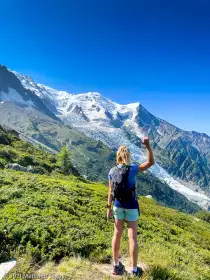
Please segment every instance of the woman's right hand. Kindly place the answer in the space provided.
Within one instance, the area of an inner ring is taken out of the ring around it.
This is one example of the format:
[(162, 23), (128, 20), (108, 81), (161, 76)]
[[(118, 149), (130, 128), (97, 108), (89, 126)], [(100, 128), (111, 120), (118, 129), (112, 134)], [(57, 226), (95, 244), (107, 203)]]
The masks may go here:
[(141, 143), (145, 145), (147, 147), (151, 146), (150, 145), (149, 137), (144, 137), (141, 141)]

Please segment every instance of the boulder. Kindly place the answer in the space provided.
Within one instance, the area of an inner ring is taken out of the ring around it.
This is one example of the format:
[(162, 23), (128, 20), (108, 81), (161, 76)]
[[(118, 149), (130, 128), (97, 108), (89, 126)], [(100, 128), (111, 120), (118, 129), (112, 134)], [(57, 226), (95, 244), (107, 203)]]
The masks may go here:
[(18, 171), (27, 172), (27, 168), (20, 165), (16, 163), (10, 163), (8, 164), (4, 167)]
[(41, 174), (44, 172), (41, 172), (41, 170), (30, 165), (28, 166), (27, 167), (27, 172), (30, 172), (36, 174), (38, 173)]

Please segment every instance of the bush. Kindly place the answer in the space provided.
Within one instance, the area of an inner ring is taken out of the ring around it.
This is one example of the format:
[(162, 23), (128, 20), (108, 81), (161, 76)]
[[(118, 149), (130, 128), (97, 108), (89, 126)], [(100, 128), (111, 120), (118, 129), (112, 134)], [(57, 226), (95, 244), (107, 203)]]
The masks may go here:
[(34, 165), (34, 161), (32, 157), (33, 156), (31, 156), (27, 154), (23, 154), (19, 160), (18, 159), (18, 164), (19, 164), (26, 167), (29, 165)]
[(1, 158), (0, 159), (0, 168), (4, 168), (7, 163), (5, 159)]

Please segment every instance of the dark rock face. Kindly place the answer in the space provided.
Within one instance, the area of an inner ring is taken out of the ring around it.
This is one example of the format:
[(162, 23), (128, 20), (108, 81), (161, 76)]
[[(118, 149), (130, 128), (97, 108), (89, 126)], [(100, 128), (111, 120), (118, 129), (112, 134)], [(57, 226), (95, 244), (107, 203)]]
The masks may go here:
[(71, 112), (72, 115), (76, 115), (77, 117), (77, 115), (83, 118), (85, 121), (90, 122), (89, 118), (86, 116), (81, 107), (74, 103), (70, 104), (70, 105), (67, 110), (67, 112)]
[(168, 171), (175, 176), (180, 178), (183, 180), (187, 179), (189, 181), (197, 183), (203, 188), (206, 189), (209, 184), (210, 180), (210, 175), (207, 161), (197, 149), (183, 138), (179, 137), (179, 138), (175, 140), (171, 140), (166, 147), (166, 151), (168, 152), (168, 156), (172, 164), (167, 167)]
[[(30, 102), (30, 104), (33, 104), (34, 108), (38, 109), (41, 112), (49, 116), (54, 119), (59, 120), (43, 103), (39, 97), (36, 94), (29, 90), (24, 88), (20, 81), (16, 76), (15, 74), (9, 71), (8, 70), (5, 66), (0, 65), (0, 100), (5, 100), (2, 98), (2, 94), (8, 95), (10, 91), (11, 89), (14, 90), (19, 98), (15, 101), (16, 100), (11, 100), (12, 102), (16, 102), (21, 104), (21, 98), (22, 100), (22, 104), (23, 106), (27, 106), (27, 102)], [(8, 96), (8, 100), (6, 101), (10, 101), (9, 99), (10, 97)]]
[(90, 122), (89, 118), (85, 115), (81, 107), (77, 105), (76, 105), (72, 111), (72, 114), (81, 115), (82, 117), (85, 121)]
[(115, 119), (112, 114), (106, 110), (105, 113), (106, 116), (110, 119), (110, 123), (113, 127), (117, 128), (121, 128), (123, 125), (123, 121), (122, 121), (123, 119), (121, 115), (117, 114), (117, 116)]

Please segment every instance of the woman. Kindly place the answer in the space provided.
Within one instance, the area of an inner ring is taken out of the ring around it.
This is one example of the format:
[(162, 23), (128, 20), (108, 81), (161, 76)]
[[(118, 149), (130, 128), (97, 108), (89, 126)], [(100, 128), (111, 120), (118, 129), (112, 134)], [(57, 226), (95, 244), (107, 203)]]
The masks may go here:
[[(114, 200), (113, 211), (115, 221), (114, 224), (114, 234), (112, 242), (112, 246), (113, 260), (114, 261), (112, 274), (117, 275), (122, 274), (124, 267), (120, 261), (119, 263), (120, 243), (121, 238), (123, 231), (124, 221), (127, 220), (128, 232), (129, 244), (130, 260), (132, 269), (131, 270), (131, 274), (134, 275), (139, 276), (141, 272), (140, 268), (137, 265), (138, 252), (137, 237), (137, 233), (139, 213), (139, 206), (137, 196), (135, 192), (133, 196), (126, 201), (121, 202), (115, 198)], [(152, 150), (150, 146), (149, 138), (145, 137), (141, 142), (146, 146), (148, 159), (147, 161), (139, 165), (131, 164), (129, 165), (128, 178), (127, 184), (128, 188), (132, 188), (135, 183), (136, 177), (137, 174), (151, 167), (154, 163), (154, 158)], [(131, 155), (127, 147), (123, 145), (124, 146), (120, 146), (117, 152), (117, 168), (121, 168), (128, 165), (131, 160)], [(112, 216), (111, 204), (113, 199), (112, 184), (112, 176), (114, 168), (112, 168), (109, 173), (109, 190), (108, 194), (107, 215), (108, 218)]]

